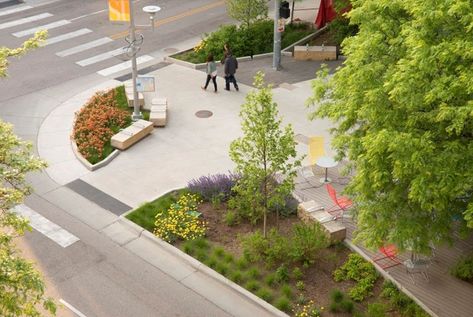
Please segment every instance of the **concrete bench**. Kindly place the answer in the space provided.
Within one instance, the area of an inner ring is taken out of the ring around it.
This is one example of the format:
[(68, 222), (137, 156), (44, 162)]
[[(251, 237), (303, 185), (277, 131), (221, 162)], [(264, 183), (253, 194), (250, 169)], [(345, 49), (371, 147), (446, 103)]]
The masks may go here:
[(153, 122), (154, 126), (165, 126), (167, 122), (167, 99), (165, 98), (153, 98), (151, 102), (150, 116), (149, 121)]
[(111, 138), (111, 145), (115, 148), (122, 150), (126, 149), (140, 140), (152, 132), (153, 128), (153, 123), (148, 121), (142, 120), (138, 120), (128, 127), (124, 129), (116, 134)]
[(337, 48), (334, 46), (294, 46), (294, 58), (297, 60), (311, 60), (322, 61), (337, 60)]
[[(128, 103), (129, 107), (134, 107), (134, 100), (133, 87), (132, 82), (125, 82), (124, 84), (126, 96)], [(138, 94), (138, 102), (140, 107), (143, 107), (144, 105), (144, 97), (142, 93), (140, 91)]]
[(304, 222), (309, 223), (314, 221), (320, 223), (324, 229), (327, 236), (332, 244), (338, 242), (340, 242), (344, 240), (346, 236), (346, 227), (338, 221), (336, 221), (335, 217), (322, 209), (324, 208), (319, 204), (312, 200), (305, 202), (299, 204), (297, 209), (298, 215)]

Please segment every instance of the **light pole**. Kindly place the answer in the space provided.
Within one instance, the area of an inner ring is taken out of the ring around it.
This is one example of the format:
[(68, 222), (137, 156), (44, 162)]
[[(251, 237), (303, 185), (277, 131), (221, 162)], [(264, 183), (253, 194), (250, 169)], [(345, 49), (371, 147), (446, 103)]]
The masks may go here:
[[(130, 16), (130, 38), (129, 42), (130, 46), (129, 45), (130, 49), (132, 72), (133, 98), (133, 109), (132, 120), (135, 121), (141, 119), (142, 115), (140, 110), (139, 99), (138, 100), (139, 95), (137, 89), (137, 72), (138, 74), (136, 56), (139, 50), (139, 46), (140, 46), (143, 40), (143, 36), (140, 35), (141, 38), (140, 43), (137, 44), (136, 35), (136, 26), (134, 20), (134, 10), (132, 0), (129, 0)], [(150, 15), (150, 26), (154, 32), (154, 15), (160, 11), (160, 7), (156, 6), (145, 6), (142, 10)], [(145, 25), (139, 25), (139, 27), (148, 27)]]
[(140, 111), (140, 107), (138, 97), (138, 92), (136, 87), (137, 71), (137, 64), (136, 57), (137, 51), (135, 46), (136, 40), (135, 26), (134, 19), (134, 12), (132, 0), (129, 0), (130, 14), (130, 33), (131, 51), (132, 76), (133, 94), (133, 106), (134, 110), (132, 116), (132, 120), (135, 121), (141, 119), (142, 115)]
[(279, 23), (280, 15), (279, 11), (280, 5), (280, 0), (275, 0), (274, 3), (274, 32), (273, 59), (273, 66), (272, 64), (273, 69), (278, 70), (280, 69), (281, 53), (281, 32), (279, 32)]

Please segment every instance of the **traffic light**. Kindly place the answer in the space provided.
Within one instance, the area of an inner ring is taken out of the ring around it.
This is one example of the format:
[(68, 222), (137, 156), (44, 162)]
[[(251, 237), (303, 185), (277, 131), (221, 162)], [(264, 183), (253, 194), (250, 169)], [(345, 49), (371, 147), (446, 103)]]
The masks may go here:
[(280, 6), (279, 11), (280, 18), (284, 18), (286, 19), (290, 17), (290, 13), (289, 2), (285, 1), (282, 1)]

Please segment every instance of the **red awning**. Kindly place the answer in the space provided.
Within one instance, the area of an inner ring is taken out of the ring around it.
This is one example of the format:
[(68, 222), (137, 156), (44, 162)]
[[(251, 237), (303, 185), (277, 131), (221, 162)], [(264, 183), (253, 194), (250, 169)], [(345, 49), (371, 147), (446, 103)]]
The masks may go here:
[(333, 0), (320, 0), (320, 4), (318, 14), (315, 21), (316, 26), (320, 29), (335, 18), (337, 14), (334, 8), (333, 4)]

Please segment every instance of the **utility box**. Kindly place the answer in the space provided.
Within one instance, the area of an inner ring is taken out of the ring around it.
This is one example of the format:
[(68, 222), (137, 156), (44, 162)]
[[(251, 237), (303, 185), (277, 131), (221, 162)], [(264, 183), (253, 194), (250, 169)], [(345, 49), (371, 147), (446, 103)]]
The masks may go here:
[(294, 58), (297, 60), (307, 60), (324, 61), (337, 60), (337, 46), (294, 46)]

